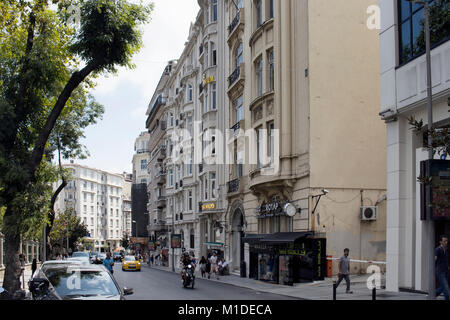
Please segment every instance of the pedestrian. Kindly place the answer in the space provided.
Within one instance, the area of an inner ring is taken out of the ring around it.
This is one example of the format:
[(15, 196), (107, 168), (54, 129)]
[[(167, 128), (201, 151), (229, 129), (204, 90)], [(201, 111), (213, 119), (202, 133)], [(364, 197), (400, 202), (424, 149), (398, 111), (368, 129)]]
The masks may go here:
[(440, 242), (440, 246), (435, 249), (436, 273), (440, 286), (436, 291), (436, 297), (438, 297), (442, 292), (445, 300), (449, 300), (449, 288), (448, 281), (449, 267), (448, 263), (449, 259), (448, 248), (448, 236), (442, 234), (439, 238)]
[(350, 271), (350, 260), (348, 257), (349, 253), (349, 249), (345, 247), (344, 251), (344, 255), (340, 258), (339, 262), (339, 266), (338, 281), (336, 284), (336, 290), (342, 280), (345, 279), (347, 287), (346, 288), (346, 292), (347, 294), (351, 294), (354, 292), (350, 290), (350, 275), (349, 277)]
[(200, 271), (201, 271), (202, 278), (206, 277), (206, 269), (207, 261), (203, 255), (199, 263), (200, 267)]
[(154, 261), (154, 256), (152, 253), (150, 257), (151, 265), (153, 265)]
[(229, 274), (228, 263), (224, 258), (222, 266), (223, 270), (223, 275), (227, 275)]
[(218, 268), (217, 264), (218, 258), (216, 252), (214, 251), (212, 256), (209, 259), (211, 265), (209, 274), (208, 275), (208, 279), (210, 279), (211, 272), (213, 272), (215, 275), (217, 280), (219, 280), (219, 276), (217, 268)]
[(37, 269), (37, 259), (35, 258), (33, 258), (32, 265), (32, 275), (34, 275), (34, 274)]
[(109, 252), (106, 253), (106, 257), (103, 261), (103, 265), (109, 270), (112, 275), (113, 273), (114, 260), (111, 257), (111, 253)]

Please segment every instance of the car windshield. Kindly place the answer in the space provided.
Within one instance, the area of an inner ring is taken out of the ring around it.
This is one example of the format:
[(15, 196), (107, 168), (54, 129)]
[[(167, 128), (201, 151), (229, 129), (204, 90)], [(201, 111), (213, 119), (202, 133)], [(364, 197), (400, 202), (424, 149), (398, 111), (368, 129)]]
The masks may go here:
[(72, 257), (89, 257), (89, 253), (87, 252), (74, 252), (72, 255)]
[(136, 261), (136, 258), (133, 256), (126, 256), (125, 259), (125, 261)]
[(106, 270), (90, 270), (76, 269), (76, 266), (65, 266), (67, 267), (50, 268), (45, 271), (45, 275), (61, 298), (66, 299), (73, 299), (83, 297), (91, 297), (95, 296), (108, 297), (120, 295), (119, 291), (116, 285), (110, 275)]
[(77, 257), (67, 258), (66, 261), (79, 261), (85, 264), (89, 264), (90, 262), (90, 261), (88, 257), (84, 257), (80, 256), (81, 257)]

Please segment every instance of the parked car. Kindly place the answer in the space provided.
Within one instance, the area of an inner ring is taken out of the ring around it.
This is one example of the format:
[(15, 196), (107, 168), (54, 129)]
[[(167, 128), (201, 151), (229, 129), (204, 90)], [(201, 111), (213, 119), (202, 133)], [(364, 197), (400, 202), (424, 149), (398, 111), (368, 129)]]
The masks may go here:
[(125, 300), (124, 296), (133, 294), (133, 289), (129, 288), (125, 288), (121, 289), (118, 284), (109, 272), (102, 266), (82, 264), (80, 261), (70, 261), (65, 260), (61, 261), (54, 261), (50, 263), (45, 262), (29, 281), (29, 287), (33, 300)]
[(102, 264), (104, 259), (106, 258), (106, 254), (104, 253), (99, 253), (96, 257), (95, 261), (94, 259), (94, 264)]
[(122, 269), (123, 271), (128, 270), (136, 270), (141, 271), (141, 264), (139, 261), (135, 256), (128, 255), (126, 256), (125, 256), (122, 262)]
[(90, 253), (88, 252), (84, 252), (76, 251), (78, 252), (73, 252), (71, 256), (71, 257), (75, 258), (76, 257), (87, 257), (89, 260), (90, 256)]
[(114, 251), (113, 256), (114, 261), (121, 261), (123, 258), (122, 254), (119, 252), (115, 252)]

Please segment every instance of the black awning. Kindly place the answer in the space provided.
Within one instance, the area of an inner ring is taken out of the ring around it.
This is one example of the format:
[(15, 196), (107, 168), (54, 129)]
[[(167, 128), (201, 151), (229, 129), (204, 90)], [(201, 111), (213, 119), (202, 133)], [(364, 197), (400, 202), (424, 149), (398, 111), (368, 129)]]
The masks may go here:
[(268, 234), (247, 234), (246, 237), (242, 238), (243, 242), (246, 243), (252, 244), (261, 242), (261, 240), (270, 235)]
[(259, 241), (260, 243), (269, 244), (279, 244), (292, 243), (299, 239), (303, 238), (307, 238), (313, 236), (313, 232), (283, 232), (281, 233), (269, 234), (267, 235)]

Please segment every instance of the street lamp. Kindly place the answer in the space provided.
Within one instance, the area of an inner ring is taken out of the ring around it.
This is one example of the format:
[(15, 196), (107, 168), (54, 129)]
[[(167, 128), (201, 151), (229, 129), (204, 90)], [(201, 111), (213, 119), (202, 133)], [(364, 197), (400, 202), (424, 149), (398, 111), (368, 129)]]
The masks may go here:
[[(432, 89), (431, 66), (431, 43), (430, 36), (429, 13), (429, 0), (423, 0), (419, 1), (415, 0), (407, 0), (410, 2), (416, 4), (424, 4), (424, 29), (426, 48), (427, 85), (427, 98), (428, 120), (428, 159), (432, 161), (434, 152), (433, 153), (431, 131), (433, 127), (432, 104)], [(436, 295), (435, 280), (435, 260), (434, 253), (435, 231), (434, 220), (429, 220), (429, 242), (432, 247), (428, 250), (429, 254), (428, 261), (428, 279), (429, 283), (428, 288), (429, 293), (428, 294), (429, 299), (435, 299)]]

